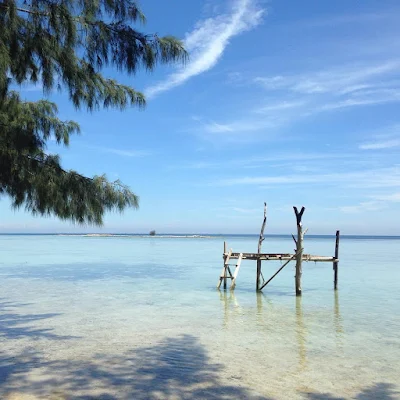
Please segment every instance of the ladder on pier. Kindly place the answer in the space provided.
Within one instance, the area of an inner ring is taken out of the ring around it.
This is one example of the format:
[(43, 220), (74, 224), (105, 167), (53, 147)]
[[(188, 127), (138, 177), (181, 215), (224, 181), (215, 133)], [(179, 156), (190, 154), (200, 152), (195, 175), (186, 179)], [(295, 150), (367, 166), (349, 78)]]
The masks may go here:
[(220, 275), (218, 285), (217, 283), (217, 288), (219, 289), (223, 281), (224, 283), (224, 289), (228, 288), (227, 287), (227, 279), (231, 279), (231, 283), (230, 288), (232, 290), (234, 289), (236, 285), (236, 281), (240, 267), (243, 257), (243, 253), (240, 253), (237, 259), (237, 263), (236, 263), (234, 272), (233, 275), (230, 266), (231, 266), (230, 261), (232, 254), (232, 249), (230, 249), (228, 253), (224, 256), (224, 265)]

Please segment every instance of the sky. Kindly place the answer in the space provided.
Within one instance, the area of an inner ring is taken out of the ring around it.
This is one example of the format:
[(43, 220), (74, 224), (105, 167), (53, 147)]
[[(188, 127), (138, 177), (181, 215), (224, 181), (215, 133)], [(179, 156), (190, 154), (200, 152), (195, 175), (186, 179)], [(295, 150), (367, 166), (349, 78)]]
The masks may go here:
[[(147, 98), (146, 109), (101, 110), (91, 113), (73, 108), (66, 94), (56, 93), (49, 97), (58, 104), (61, 119), (74, 119), (81, 125), (82, 135), (72, 137), (69, 148), (58, 147), (51, 141), (47, 151), (61, 154), (63, 166), (90, 176), (104, 173), (112, 180), (119, 179), (140, 196), (140, 209), (106, 214), (104, 227), (82, 227), (52, 218), (32, 217), (23, 210), (12, 210), (6, 197), (0, 198), (0, 232), (108, 232), (147, 233), (154, 228), (159, 233), (258, 233), (262, 222), (264, 200), (268, 206), (267, 233), (294, 233), (296, 225), (292, 206), (307, 207), (302, 222), (310, 234), (334, 234), (337, 229), (346, 234), (400, 235), (400, 6), (398, 1), (250, 0), (191, 1), (173, 0), (166, 2), (142, 0), (142, 8), (147, 17), (147, 24), (139, 28), (148, 33), (169, 34), (182, 38), (190, 55), (189, 63), (158, 67), (154, 72), (142, 71), (131, 77), (109, 68), (104, 74), (144, 92)], [(21, 87), (21, 95), (28, 100), (44, 98), (40, 87)]]

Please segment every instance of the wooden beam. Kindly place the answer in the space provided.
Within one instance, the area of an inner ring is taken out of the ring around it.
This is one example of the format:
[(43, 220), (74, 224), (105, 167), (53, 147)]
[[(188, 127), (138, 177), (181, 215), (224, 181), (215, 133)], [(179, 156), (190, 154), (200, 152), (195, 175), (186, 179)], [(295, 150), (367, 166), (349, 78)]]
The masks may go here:
[[(224, 265), (220, 276), (219, 281), (217, 285), (217, 289), (219, 289), (222, 283), (223, 280), (224, 282), (224, 287), (226, 290), (226, 270), (228, 266), (229, 268), (228, 264), (232, 254), (232, 249), (230, 249), (228, 253), (224, 253)], [(224, 251), (226, 246), (224, 241)]]
[(333, 262), (334, 278), (334, 290), (337, 290), (338, 272), (338, 266), (339, 250), (340, 230), (336, 231), (335, 251), (335, 261)]
[[(263, 261), (286, 261), (292, 257), (293, 253), (259, 253), (261, 254), (255, 253), (231, 253), (230, 260), (239, 258), (240, 254), (243, 254), (242, 259), (245, 260), (257, 260), (259, 259)], [(331, 256), (323, 256), (307, 254), (303, 253), (302, 261), (312, 262), (310, 261), (317, 262), (331, 262), (331, 263), (335, 261), (335, 257)]]
[(242, 261), (242, 257), (243, 255), (244, 254), (240, 253), (235, 269), (230, 289), (232, 290), (234, 289), (236, 285), (236, 281), (240, 267)]
[(262, 290), (277, 274), (296, 257), (297, 254), (293, 254), (291, 258), (284, 263), (270, 279), (261, 286), (260, 290)]

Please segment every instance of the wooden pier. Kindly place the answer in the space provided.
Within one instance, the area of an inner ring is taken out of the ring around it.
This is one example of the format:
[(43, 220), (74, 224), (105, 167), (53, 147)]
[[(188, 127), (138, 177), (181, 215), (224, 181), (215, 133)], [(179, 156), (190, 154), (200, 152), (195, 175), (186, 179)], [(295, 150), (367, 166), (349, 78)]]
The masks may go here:
[[(239, 271), (243, 260), (253, 260), (257, 261), (256, 276), (256, 290), (261, 291), (273, 279), (292, 261), (296, 261), (295, 286), (296, 296), (300, 296), (302, 292), (301, 282), (302, 272), (302, 262), (329, 262), (333, 263), (334, 277), (334, 290), (338, 289), (337, 288), (339, 257), (339, 246), (340, 232), (336, 231), (335, 251), (333, 256), (324, 256), (307, 254), (303, 252), (304, 237), (307, 231), (303, 231), (302, 224), (302, 218), (305, 208), (303, 207), (298, 211), (297, 207), (293, 207), (295, 212), (297, 227), (297, 239), (292, 235), (294, 241), (296, 246), (295, 253), (261, 253), (261, 247), (264, 239), (264, 231), (266, 224), (266, 203), (264, 203), (264, 218), (261, 229), (259, 240), (257, 253), (233, 252), (231, 248), (228, 252), (226, 241), (224, 244), (224, 250), (223, 255), (224, 263), (217, 287), (219, 289), (223, 283), (223, 289), (227, 289), (227, 280), (231, 280), (230, 288), (232, 291), (235, 287)], [(285, 261), (278, 270), (267, 280), (265, 280), (262, 271), (262, 261)], [(237, 260), (233, 265), (232, 260)], [(231, 269), (234, 266), (233, 274)]]

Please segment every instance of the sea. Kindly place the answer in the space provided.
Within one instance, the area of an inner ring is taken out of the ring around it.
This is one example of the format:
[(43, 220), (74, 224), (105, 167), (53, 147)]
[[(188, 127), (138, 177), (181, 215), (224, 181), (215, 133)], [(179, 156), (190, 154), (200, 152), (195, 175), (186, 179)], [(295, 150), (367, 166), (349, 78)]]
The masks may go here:
[[(255, 292), (256, 261), (242, 261), (235, 291), (216, 289), (222, 268), (224, 241), (235, 252), (257, 252), (258, 235), (123, 235), (101, 236), (69, 235), (0, 235), (0, 400), (65, 399), (81, 400), (190, 399), (299, 399), (322, 400), (355, 399), (400, 399), (400, 237), (341, 236), (339, 249), (338, 290), (333, 290), (333, 263), (303, 263), (302, 297), (295, 297), (294, 262), (289, 264), (259, 293)], [(305, 236), (304, 252), (317, 255), (334, 256), (334, 236)], [(291, 237), (270, 235), (263, 241), (263, 253), (293, 253), (295, 245)], [(266, 280), (280, 268), (281, 262), (263, 262), (263, 275)]]

